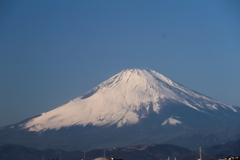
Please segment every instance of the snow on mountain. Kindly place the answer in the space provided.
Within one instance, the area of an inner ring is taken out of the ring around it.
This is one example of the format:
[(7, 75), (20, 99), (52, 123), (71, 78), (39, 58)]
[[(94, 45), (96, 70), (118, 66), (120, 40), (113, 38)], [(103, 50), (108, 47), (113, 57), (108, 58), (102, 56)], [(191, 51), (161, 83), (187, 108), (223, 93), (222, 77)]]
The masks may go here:
[[(115, 124), (119, 127), (138, 123), (142, 118), (146, 118), (149, 112), (160, 113), (162, 108), (167, 101), (177, 102), (185, 105), (197, 111), (202, 112), (209, 110), (217, 110), (221, 108), (236, 112), (234, 107), (209, 98), (184, 87), (176, 83), (164, 76), (150, 69), (127, 69), (115, 75), (83, 95), (55, 109), (45, 113), (29, 121), (22, 126), (30, 131), (43, 131), (47, 129), (59, 129), (62, 127), (67, 127), (75, 125), (80, 125), (85, 126), (89, 124), (96, 126), (111, 125)], [(173, 125), (183, 123), (173, 118), (170, 118), (161, 124), (171, 124)]]
[(173, 117), (169, 117), (169, 118), (165, 120), (162, 124), (163, 125), (169, 124), (172, 125), (182, 124), (182, 122)]

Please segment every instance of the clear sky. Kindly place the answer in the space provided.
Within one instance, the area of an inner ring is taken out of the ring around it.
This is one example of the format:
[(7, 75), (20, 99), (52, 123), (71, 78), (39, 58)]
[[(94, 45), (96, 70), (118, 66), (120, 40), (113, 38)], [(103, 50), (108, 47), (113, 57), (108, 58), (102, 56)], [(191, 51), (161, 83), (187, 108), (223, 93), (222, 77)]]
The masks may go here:
[(1, 0), (0, 5), (0, 126), (9, 125), (53, 109), (81, 95), (124, 69), (137, 68), (150, 68), (187, 87), (217, 100), (240, 107), (240, 1), (236, 0), (203, 0), (199, 1), (195, 0), (96, 0), (89, 1), (85, 0), (10, 0)]

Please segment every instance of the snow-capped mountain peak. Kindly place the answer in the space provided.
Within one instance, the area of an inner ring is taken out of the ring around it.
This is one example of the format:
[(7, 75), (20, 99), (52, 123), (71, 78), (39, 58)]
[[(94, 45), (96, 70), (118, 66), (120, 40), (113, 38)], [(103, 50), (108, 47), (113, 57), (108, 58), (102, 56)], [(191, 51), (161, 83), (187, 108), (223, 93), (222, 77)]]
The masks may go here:
[[(49, 129), (59, 129), (62, 127), (66, 127), (76, 125), (80, 125), (84, 126), (90, 124), (95, 126), (112, 125), (117, 125), (117, 127), (121, 127), (125, 125), (132, 125), (138, 123), (142, 118), (146, 118), (150, 112), (160, 113), (162, 108), (166, 102), (172, 101), (170, 102), (180, 103), (200, 112), (204, 112), (207, 110), (216, 110), (222, 108), (236, 112), (235, 108), (230, 105), (227, 105), (199, 94), (176, 83), (164, 76), (150, 69), (127, 69), (117, 74), (99, 85), (83, 95), (55, 109), (45, 113), (27, 122), (27, 123), (23, 126), (31, 131), (39, 131)], [(170, 123), (175, 120), (169, 118), (168, 122)], [(181, 122), (174, 121), (176, 122), (176, 124)]]

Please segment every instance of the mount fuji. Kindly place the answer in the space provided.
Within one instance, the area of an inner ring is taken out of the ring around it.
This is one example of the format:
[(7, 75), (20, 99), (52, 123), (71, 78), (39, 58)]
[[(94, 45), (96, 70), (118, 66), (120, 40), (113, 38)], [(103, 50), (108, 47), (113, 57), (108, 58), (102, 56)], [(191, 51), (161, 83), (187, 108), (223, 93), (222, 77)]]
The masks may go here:
[[(150, 69), (127, 69), (115, 75), (84, 94), (57, 108), (14, 125), (6, 126), (0, 130), (0, 138), (5, 137), (0, 143), (12, 142), (14, 141), (20, 144), (26, 144), (31, 147), (44, 148), (51, 146), (69, 150), (74, 149), (89, 149), (101, 147), (112, 147), (151, 143), (171, 143), (191, 148), (198, 147), (198, 144), (193, 144), (193, 142), (188, 142), (188, 137), (192, 138), (198, 136), (196, 142), (201, 141), (202, 144), (205, 140), (207, 142), (202, 145), (212, 145), (212, 144), (226, 141), (230, 139), (240, 137), (240, 128), (230, 135), (222, 136), (226, 131), (220, 128), (230, 125), (239, 125), (240, 111), (239, 107), (233, 106), (210, 98), (185, 87)], [(185, 139), (184, 144), (178, 144), (180, 139)], [(213, 133), (212, 128), (215, 128)]]

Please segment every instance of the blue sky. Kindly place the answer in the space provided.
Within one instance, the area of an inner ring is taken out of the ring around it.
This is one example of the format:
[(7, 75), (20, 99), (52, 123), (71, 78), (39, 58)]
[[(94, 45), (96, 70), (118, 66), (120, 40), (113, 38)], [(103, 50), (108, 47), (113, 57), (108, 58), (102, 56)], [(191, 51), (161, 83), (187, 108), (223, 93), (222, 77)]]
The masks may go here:
[(79, 96), (122, 70), (132, 68), (150, 68), (187, 87), (210, 97), (229, 104), (240, 106), (240, 5), (240, 1), (204, 0), (200, 1), (190, 0), (181, 1), (177, 0), (157, 0), (143, 1), (123, 0), (119, 1), (107, 0), (80, 1), (76, 0), (69, 1), (63, 0), (47, 0), (35, 1), (29, 0), (13, 1), (3, 0), (0, 4), (0, 126), (9, 125), (50, 110), (55, 108)]

